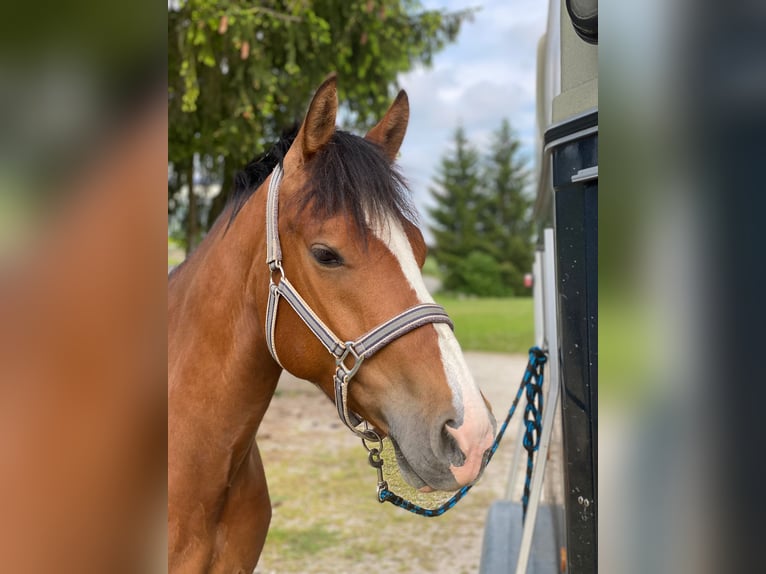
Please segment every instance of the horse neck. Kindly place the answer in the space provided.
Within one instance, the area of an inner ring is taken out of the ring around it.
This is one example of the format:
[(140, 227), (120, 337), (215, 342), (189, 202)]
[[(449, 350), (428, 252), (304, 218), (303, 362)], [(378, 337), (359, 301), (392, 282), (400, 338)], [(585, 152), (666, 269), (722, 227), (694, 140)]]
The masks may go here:
[[(198, 410), (197, 415), (187, 420), (198, 420), (215, 416), (217, 420), (210, 425), (225, 433), (254, 434), (273, 395), (281, 369), (269, 355), (265, 340), (263, 316), (255, 300), (254, 293), (268, 291), (268, 271), (265, 262), (265, 194), (260, 190), (250, 199), (227, 231), (229, 211), (223, 213), (204, 241), (170, 280), (168, 296), (168, 364), (169, 406), (178, 406), (186, 413)], [(263, 274), (257, 262), (263, 261)]]

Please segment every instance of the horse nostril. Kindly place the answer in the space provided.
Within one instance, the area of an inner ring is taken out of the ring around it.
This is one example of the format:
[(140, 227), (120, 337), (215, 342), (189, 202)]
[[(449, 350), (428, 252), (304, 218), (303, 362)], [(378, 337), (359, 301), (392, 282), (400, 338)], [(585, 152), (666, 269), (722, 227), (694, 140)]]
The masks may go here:
[(444, 459), (445, 457), (451, 466), (458, 467), (462, 466), (465, 462), (465, 455), (460, 448), (457, 442), (450, 432), (448, 432), (447, 427), (456, 428), (450, 423), (455, 421), (448, 421), (443, 428), (441, 434)]
[(448, 419), (450, 420), (446, 421), (445, 425), (451, 428), (456, 429), (460, 426), (458, 422), (453, 419)]

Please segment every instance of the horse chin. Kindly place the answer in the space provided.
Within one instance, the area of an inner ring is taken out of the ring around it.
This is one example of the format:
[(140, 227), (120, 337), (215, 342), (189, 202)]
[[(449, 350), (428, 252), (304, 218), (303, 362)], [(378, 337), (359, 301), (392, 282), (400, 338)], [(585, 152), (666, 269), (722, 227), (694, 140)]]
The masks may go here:
[(399, 469), (404, 479), (410, 486), (423, 492), (428, 492), (430, 488), (420, 476), (418, 476), (402, 453), (401, 450), (395, 440), (390, 436)]
[(392, 436), (388, 436), (391, 440), (399, 469), (405, 481), (411, 486), (420, 492), (427, 493), (433, 492), (439, 490), (454, 490), (457, 486), (443, 489), (433, 487), (420, 477), (406, 458), (402, 452), (399, 446)]

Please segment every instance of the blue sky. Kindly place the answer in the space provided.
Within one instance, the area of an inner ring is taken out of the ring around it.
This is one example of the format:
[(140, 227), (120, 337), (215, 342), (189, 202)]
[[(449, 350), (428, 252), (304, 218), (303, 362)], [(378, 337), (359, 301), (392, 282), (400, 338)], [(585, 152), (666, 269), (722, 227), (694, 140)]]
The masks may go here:
[(400, 86), (408, 92), (411, 107), (410, 122), (399, 160), (400, 167), (409, 182), (423, 223), (427, 222), (425, 206), (431, 204), (428, 188), (435, 174), (440, 158), (449, 149), (452, 136), (457, 125), (462, 122), (470, 140), (481, 149), (486, 149), (492, 131), (496, 130), (505, 116), (509, 119), (523, 145), (523, 152), (531, 161), (533, 156), (535, 115), (536, 56), (537, 43), (545, 29), (548, 5), (547, 0), (455, 0), (438, 2), (426, 0), (422, 3), (428, 8), (455, 10), (476, 6), (481, 6), (473, 21), (464, 25), (456, 42), (437, 55), (430, 68), (420, 67), (399, 77)]

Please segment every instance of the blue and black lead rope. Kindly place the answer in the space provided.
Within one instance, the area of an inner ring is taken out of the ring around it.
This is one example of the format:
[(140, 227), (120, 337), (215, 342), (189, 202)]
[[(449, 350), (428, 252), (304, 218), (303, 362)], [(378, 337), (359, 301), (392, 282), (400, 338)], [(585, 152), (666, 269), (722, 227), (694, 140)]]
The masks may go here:
[[(533, 453), (539, 448), (539, 441), (542, 425), (542, 389), (546, 356), (543, 350), (537, 347), (532, 347), (529, 351), (529, 361), (516, 395), (507, 415), (493, 443), (486, 456), (485, 467), (489, 463), (497, 449), (510, 422), (515, 412), (520, 399), (525, 390), (528, 402), (525, 411), (525, 423), (524, 446), (528, 453), (527, 477), (525, 482), (523, 502), (523, 513), (525, 517), (529, 494), (529, 485), (532, 473)], [(460, 489), (448, 500), (437, 508), (431, 509), (422, 507), (401, 497), (389, 490), (387, 484), (383, 483), (378, 492), (379, 503), (388, 502), (403, 509), (422, 516), (431, 517), (440, 516), (453, 507), (469, 492), (473, 485), (468, 485)]]
[(525, 386), (527, 401), (524, 413), (524, 422), (525, 430), (523, 438), (523, 446), (527, 452), (527, 466), (522, 499), (523, 519), (525, 519), (529, 500), (531, 480), (533, 471), (534, 453), (538, 450), (542, 428), (543, 397), (542, 390), (542, 374), (539, 378), (533, 377)]

